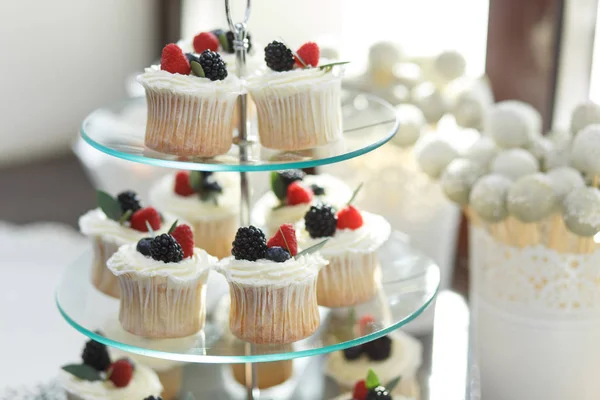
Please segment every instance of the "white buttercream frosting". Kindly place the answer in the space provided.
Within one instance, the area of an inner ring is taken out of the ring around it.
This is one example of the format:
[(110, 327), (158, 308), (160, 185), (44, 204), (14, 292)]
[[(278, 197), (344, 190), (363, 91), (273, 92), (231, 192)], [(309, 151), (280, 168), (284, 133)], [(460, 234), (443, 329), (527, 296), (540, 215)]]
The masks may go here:
[[(87, 212), (79, 218), (79, 227), (81, 232), (87, 236), (99, 236), (106, 240), (114, 242), (119, 245), (127, 244), (138, 241), (143, 238), (150, 236), (149, 232), (143, 232), (135, 230), (129, 227), (127, 223), (122, 225), (118, 222), (108, 218), (100, 208), (96, 208)], [(161, 233), (166, 232), (175, 220), (170, 216), (164, 215), (165, 219), (157, 233)]]
[(340, 80), (343, 75), (343, 67), (334, 67), (333, 71), (328, 72), (319, 68), (308, 68), (296, 69), (280, 72), (271, 70), (264, 65), (256, 74), (248, 79), (248, 87), (255, 97), (260, 94), (264, 96), (270, 96), (269, 88), (277, 89), (280, 96), (282, 87), (288, 88), (291, 94), (309, 87), (313, 90), (319, 91), (320, 86), (326, 87), (329, 84)]
[(240, 205), (239, 173), (214, 173), (214, 178), (221, 186), (224, 191), (216, 197), (217, 202), (210, 200), (206, 201), (202, 201), (198, 195), (184, 196), (179, 195), (174, 191), (175, 175), (169, 175), (164, 177), (153, 186), (150, 191), (150, 196), (151, 202), (169, 213), (182, 217), (191, 222), (213, 220), (225, 218), (239, 213)]
[(415, 377), (416, 373), (422, 362), (422, 346), (419, 341), (403, 332), (399, 331), (388, 336), (392, 339), (391, 353), (387, 359), (379, 361), (372, 361), (365, 354), (355, 360), (347, 361), (341, 351), (335, 352), (329, 355), (326, 366), (326, 373), (331, 376), (345, 387), (352, 387), (357, 381), (365, 378), (369, 369), (372, 369), (378, 376), (381, 382), (388, 382), (400, 376), (402, 377), (401, 382)]
[(117, 252), (107, 262), (107, 266), (116, 277), (125, 274), (135, 274), (139, 276), (150, 278), (155, 277), (167, 277), (176, 284), (195, 284), (200, 277), (207, 272), (207, 270), (216, 264), (217, 258), (210, 255), (201, 249), (195, 248), (192, 257), (185, 258), (179, 262), (167, 263), (145, 256), (136, 250), (136, 243), (121, 246)]
[(58, 378), (61, 386), (68, 392), (85, 400), (113, 400), (136, 399), (143, 399), (152, 395), (157, 396), (162, 392), (163, 388), (156, 373), (148, 367), (140, 364), (136, 364), (132, 379), (126, 387), (118, 388), (109, 380), (105, 381), (95, 381), (93, 382), (82, 380), (67, 372), (61, 370)]
[[(359, 228), (355, 230), (347, 229), (338, 229), (319, 252), (326, 258), (344, 253), (367, 253), (375, 251), (388, 239), (391, 233), (391, 227), (385, 218), (379, 215), (361, 211), (363, 221), (363, 225)], [(324, 240), (326, 238), (311, 238), (305, 229), (303, 221), (299, 223), (297, 231), (298, 244), (300, 249), (308, 248)]]
[[(289, 206), (278, 207), (279, 201), (272, 191), (268, 191), (258, 203), (267, 208), (265, 212), (266, 223), (270, 231), (278, 228), (281, 224), (290, 223), (296, 223), (302, 219), (310, 207), (310, 204), (301, 204)], [(309, 187), (314, 184), (324, 188), (325, 194), (318, 196), (314, 196), (313, 203), (322, 202), (329, 204), (337, 208), (341, 208), (350, 199), (352, 192), (350, 188), (341, 180), (333, 176), (326, 174), (318, 175), (307, 175), (302, 182), (304, 186)]]
[(300, 284), (310, 280), (316, 279), (320, 269), (329, 263), (317, 253), (313, 253), (301, 256), (298, 259), (292, 258), (282, 263), (275, 262), (270, 260), (263, 259), (255, 261), (242, 260), (238, 260), (233, 257), (229, 257), (220, 261), (217, 267), (217, 271), (221, 273), (226, 277), (228, 281), (241, 285), (252, 286), (269, 286), (280, 287), (287, 286), (291, 284)]
[(160, 65), (154, 65), (145, 69), (145, 72), (137, 77), (138, 82), (145, 86), (151, 87), (157, 90), (165, 90), (192, 95), (210, 95), (218, 98), (222, 97), (226, 98), (232, 95), (236, 96), (244, 92), (240, 79), (233, 74), (229, 73), (227, 77), (223, 80), (212, 81), (206, 78), (201, 78), (191, 74), (187, 75), (172, 73), (160, 69)]

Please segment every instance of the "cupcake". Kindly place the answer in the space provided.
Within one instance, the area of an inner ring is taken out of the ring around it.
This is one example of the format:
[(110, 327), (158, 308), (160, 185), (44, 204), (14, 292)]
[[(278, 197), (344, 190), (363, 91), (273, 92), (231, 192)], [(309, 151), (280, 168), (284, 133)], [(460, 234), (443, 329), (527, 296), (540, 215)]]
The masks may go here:
[(166, 221), (154, 207), (143, 207), (136, 193), (132, 191), (126, 191), (119, 193), (116, 199), (104, 192), (97, 190), (97, 208), (89, 211), (79, 218), (79, 228), (82, 233), (92, 239), (93, 247), (92, 276), (92, 283), (98, 290), (112, 297), (119, 298), (120, 292), (118, 280), (106, 267), (106, 262), (117, 250), (121, 245), (135, 243), (148, 235), (148, 227), (157, 232), (165, 232), (173, 221), (173, 219), (165, 215)]
[(264, 194), (255, 206), (254, 219), (265, 226), (268, 234), (272, 235), (276, 233), (280, 225), (289, 223), (294, 224), (300, 221), (314, 202), (327, 202), (337, 207), (342, 207), (351, 195), (351, 191), (347, 185), (339, 179), (327, 174), (307, 175), (302, 170), (286, 170), (271, 173), (271, 191)]
[[(418, 340), (399, 330), (389, 335), (381, 337), (370, 342), (329, 354), (326, 365), (326, 374), (334, 379), (342, 390), (348, 390), (371, 369), (375, 371), (384, 382), (389, 382), (399, 377), (401, 378), (392, 393), (415, 398), (419, 398), (419, 387), (416, 377), (417, 371), (422, 362), (422, 345)], [(363, 336), (372, 332), (376, 324), (371, 316), (366, 315), (362, 318), (355, 327), (358, 336)]]
[(218, 260), (199, 248), (194, 247), (193, 233), (188, 225), (179, 225), (168, 232), (152, 238), (144, 238), (137, 243), (122, 246), (107, 262), (108, 268), (118, 277), (121, 289), (121, 295), (119, 319), (122, 327), (129, 333), (150, 338), (176, 338), (188, 336), (196, 333), (203, 327), (205, 318), (205, 284), (210, 269)]
[(145, 89), (148, 111), (145, 139), (145, 145), (152, 150), (179, 156), (211, 157), (229, 152), (232, 143), (234, 124), (233, 117), (237, 99), (242, 92), (241, 83), (237, 77), (228, 74), (226, 66), (219, 54), (208, 49), (198, 56), (190, 55), (186, 56), (177, 44), (168, 44), (162, 51), (161, 64), (146, 69), (144, 73), (138, 76), (138, 81)]
[(335, 67), (331, 64), (319, 66), (319, 48), (314, 42), (308, 42), (298, 49), (297, 57), (281, 42), (274, 41), (265, 47), (265, 61), (267, 67), (248, 79), (248, 89), (256, 105), (258, 120), (258, 130), (260, 143), (267, 148), (282, 150), (300, 150), (325, 145), (342, 139), (341, 86), (342, 74), (339, 67)]
[(397, 387), (398, 382), (402, 382), (402, 379), (397, 378), (387, 383), (382, 382), (377, 375), (372, 369), (369, 369), (367, 374), (362, 373), (362, 377), (366, 375), (366, 379), (361, 378), (355, 381), (352, 392), (342, 394), (330, 400), (412, 400), (416, 400), (416, 397), (406, 397), (402, 395), (394, 393), (394, 388)]
[(316, 283), (319, 269), (328, 264), (320, 255), (311, 252), (314, 248), (301, 254), (297, 253), (295, 230), (291, 225), (284, 225), (276, 235), (267, 242), (264, 233), (259, 229), (253, 226), (239, 228), (233, 243), (232, 256), (220, 261), (216, 269), (226, 277), (230, 287), (231, 304), (229, 318), (230, 330), (235, 336), (244, 341), (259, 344), (287, 344), (303, 339), (316, 331), (320, 322), (316, 298)]
[(58, 378), (59, 383), (65, 391), (67, 400), (131, 399), (146, 399), (152, 396), (158, 396), (163, 388), (155, 372), (151, 369), (141, 364), (133, 363), (130, 359), (124, 358), (112, 361), (105, 345), (90, 339), (86, 344), (82, 354), (82, 364), (71, 364), (63, 366)]
[(223, 258), (230, 254), (231, 243), (234, 239), (238, 224), (240, 204), (239, 179), (238, 175), (233, 173), (219, 173), (192, 171), (181, 171), (173, 175), (169, 175), (161, 179), (150, 191), (150, 197), (153, 203), (158, 205), (162, 209), (189, 222), (193, 227), (196, 246), (201, 247), (210, 254), (219, 258)]
[(334, 208), (329, 205), (321, 203), (311, 206), (300, 225), (298, 236), (298, 244), (300, 248), (307, 248), (312, 246), (326, 238), (330, 238), (320, 251), (324, 258), (328, 260), (329, 265), (320, 270), (317, 288), (318, 304), (327, 307), (346, 307), (362, 303), (374, 297), (380, 285), (380, 268), (376, 252), (389, 237), (391, 232), (390, 224), (382, 217), (378, 215), (359, 210), (350, 204), (336, 212)]

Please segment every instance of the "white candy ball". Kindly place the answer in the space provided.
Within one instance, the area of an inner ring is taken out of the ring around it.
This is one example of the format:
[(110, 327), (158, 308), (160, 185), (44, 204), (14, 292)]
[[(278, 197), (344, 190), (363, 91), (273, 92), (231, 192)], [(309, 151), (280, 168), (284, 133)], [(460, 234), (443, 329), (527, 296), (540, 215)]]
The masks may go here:
[(507, 194), (512, 184), (511, 180), (504, 176), (496, 174), (492, 174), (480, 178), (474, 185), (470, 193), (469, 204), (480, 217), (489, 222), (497, 222), (502, 220), (508, 215), (507, 202)]
[(478, 163), (487, 168), (490, 166), (492, 160), (499, 154), (500, 150), (492, 139), (488, 137), (481, 137), (466, 150), (464, 157)]
[(401, 84), (411, 89), (423, 81), (423, 78), (421, 68), (418, 64), (410, 62), (400, 62), (394, 65), (392, 72), (397, 83)]
[(535, 136), (540, 134), (542, 124), (540, 114), (533, 107), (526, 103), (513, 100), (499, 102), (491, 107), (485, 121), (485, 130), (496, 142), (498, 146), (505, 148), (524, 147), (528, 146)]
[(553, 143), (545, 137), (536, 135), (532, 141), (527, 147), (526, 150), (530, 152), (535, 158), (541, 161), (545, 158), (546, 154), (550, 153), (553, 149)]
[(544, 157), (541, 164), (544, 170), (548, 171), (549, 170), (556, 169), (562, 167), (571, 165), (571, 149), (569, 144), (568, 146), (562, 147), (554, 146)]
[(600, 175), (600, 124), (590, 125), (579, 132), (573, 141), (571, 155), (574, 166), (581, 171), (593, 177)]
[(398, 145), (404, 147), (413, 145), (418, 140), (426, 125), (426, 121), (421, 110), (417, 107), (411, 104), (402, 104), (396, 107), (396, 108), (400, 123), (398, 131), (392, 139), (393, 142)]
[(440, 183), (443, 191), (449, 199), (461, 205), (468, 205), (470, 192), (472, 187), (475, 183), (485, 172), (481, 165), (467, 159), (461, 158), (452, 161), (443, 172), (440, 179)]
[(549, 177), (541, 173), (536, 173), (519, 178), (510, 188), (507, 197), (507, 204), (509, 212), (521, 221), (527, 223), (539, 221), (551, 214), (557, 205), (557, 200)]
[(466, 60), (461, 54), (455, 51), (445, 51), (437, 56), (434, 62), (434, 67), (437, 74), (446, 81), (451, 81), (464, 75), (466, 70)]
[(421, 139), (415, 147), (415, 153), (417, 162), (423, 171), (432, 178), (437, 179), (451, 161), (458, 157), (459, 155), (458, 151), (448, 142), (434, 135)]
[(539, 164), (536, 158), (529, 152), (523, 149), (517, 148), (513, 149), (501, 151), (491, 163), (491, 172), (503, 175), (513, 180), (515, 180), (523, 176), (531, 174), (539, 171)]
[(567, 227), (574, 233), (581, 236), (592, 236), (600, 231), (600, 190), (594, 187), (581, 187), (568, 194), (563, 203), (564, 213), (564, 220)]
[(578, 188), (585, 186), (585, 182), (580, 172), (571, 167), (565, 166), (551, 170), (547, 174), (550, 180), (558, 201), (562, 201), (570, 192)]
[(571, 119), (570, 130), (573, 135), (577, 135), (581, 130), (590, 125), (595, 124), (600, 124), (600, 106), (591, 102), (578, 105), (572, 112)]
[(412, 99), (414, 104), (421, 109), (426, 119), (429, 123), (437, 123), (448, 110), (448, 106), (445, 99), (440, 91), (430, 82), (425, 82), (416, 86), (412, 91)]

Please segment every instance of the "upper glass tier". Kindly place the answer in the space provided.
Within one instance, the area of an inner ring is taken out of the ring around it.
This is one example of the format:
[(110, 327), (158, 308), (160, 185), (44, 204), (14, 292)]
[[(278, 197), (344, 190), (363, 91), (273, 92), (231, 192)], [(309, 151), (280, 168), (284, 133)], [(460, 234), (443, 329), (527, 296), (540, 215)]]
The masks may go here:
[[(91, 283), (91, 255), (87, 254), (67, 269), (57, 290), (56, 301), (61, 313), (68, 323), (85, 335), (105, 344), (125, 351), (158, 358), (188, 362), (211, 363), (231, 363), (276, 361), (321, 354), (340, 350), (370, 341), (387, 334), (413, 320), (431, 303), (439, 287), (440, 276), (438, 267), (428, 258), (410, 246), (404, 234), (395, 231), (378, 253), (382, 274), (382, 285), (377, 296), (369, 302), (354, 307), (333, 309), (320, 308), (321, 324), (316, 333), (305, 339), (290, 345), (262, 345), (248, 346), (234, 337), (229, 330), (229, 295), (225, 294), (220, 301), (212, 302), (219, 305), (207, 309), (207, 321), (204, 329), (196, 335), (179, 339), (163, 339), (159, 340), (145, 339), (125, 332), (120, 326), (118, 319), (119, 301), (98, 291)], [(378, 327), (368, 334), (357, 331), (357, 320), (366, 315), (374, 316)], [(219, 286), (220, 274), (213, 273), (208, 282), (208, 298), (215, 297), (214, 288)], [(100, 336), (96, 331), (101, 331), (104, 336)]]
[[(218, 171), (264, 171), (313, 167), (342, 161), (359, 156), (373, 150), (386, 143), (396, 132), (399, 124), (395, 110), (390, 104), (371, 94), (343, 91), (342, 103), (344, 135), (341, 141), (325, 146), (293, 152), (267, 149), (256, 142), (256, 131), (252, 127), (250, 133), (251, 142), (247, 144), (234, 144), (227, 154), (211, 158), (180, 157), (157, 152), (144, 147), (144, 141), (146, 118), (146, 103), (143, 97), (129, 99), (114, 105), (98, 109), (92, 113), (84, 120), (81, 130), (81, 135), (90, 145), (103, 152), (113, 156), (131, 161), (157, 166), (189, 170)], [(247, 156), (245, 161), (240, 160), (240, 146), (244, 146)]]

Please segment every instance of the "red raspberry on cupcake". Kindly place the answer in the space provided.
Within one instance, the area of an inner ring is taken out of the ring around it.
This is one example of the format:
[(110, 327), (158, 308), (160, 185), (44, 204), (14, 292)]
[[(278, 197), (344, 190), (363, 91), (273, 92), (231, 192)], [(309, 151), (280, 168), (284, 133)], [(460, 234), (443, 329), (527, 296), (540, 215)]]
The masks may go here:
[(308, 204), (312, 202), (313, 197), (313, 193), (311, 189), (305, 187), (301, 184), (297, 182), (293, 182), (288, 186), (287, 190), (286, 201), (288, 205)]
[[(307, 42), (300, 47), (296, 52), (295, 63), (296, 66), (302, 68), (306, 66), (318, 67), (320, 55), (320, 50), (318, 45), (314, 42)], [(304, 63), (303, 65), (302, 60)]]
[(285, 250), (292, 256), (297, 255), (298, 251), (298, 247), (296, 233), (294, 228), (292, 224), (283, 224), (272, 238), (268, 240), (267, 245), (268, 248), (279, 247)]
[(210, 50), (216, 52), (219, 50), (220, 43), (218, 37), (214, 33), (210, 32), (202, 32), (194, 37), (193, 42), (194, 51), (199, 54), (206, 50)]
[(159, 213), (155, 208), (151, 207), (145, 207), (133, 213), (130, 220), (130, 225), (132, 229), (142, 232), (149, 232), (148, 225), (155, 231), (161, 228), (162, 221), (161, 217)]

